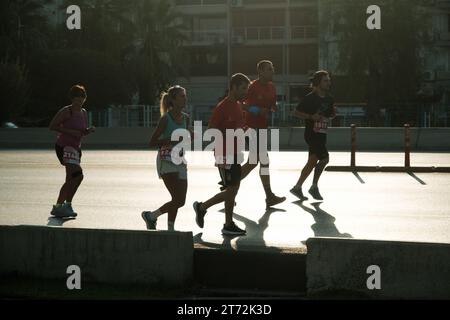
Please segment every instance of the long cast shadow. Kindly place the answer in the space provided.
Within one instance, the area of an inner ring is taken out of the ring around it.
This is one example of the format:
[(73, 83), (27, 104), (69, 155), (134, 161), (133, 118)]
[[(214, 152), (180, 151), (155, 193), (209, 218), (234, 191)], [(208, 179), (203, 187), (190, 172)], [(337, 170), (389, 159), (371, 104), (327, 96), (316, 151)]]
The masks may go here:
[(413, 172), (407, 172), (409, 176), (410, 175), (412, 177), (421, 184), (424, 185), (426, 185), (426, 183), (415, 175)]
[(283, 209), (269, 208), (265, 212), (261, 218), (256, 222), (240, 215), (235, 213), (233, 215), (236, 220), (244, 223), (247, 232), (245, 236), (231, 235), (222, 235), (223, 239), (222, 244), (209, 242), (202, 239), (202, 233), (196, 234), (193, 239), (195, 244), (200, 244), (209, 248), (220, 249), (232, 249), (231, 241), (235, 238), (238, 238), (235, 244), (235, 250), (244, 249), (261, 249), (265, 251), (276, 252), (280, 252), (281, 250), (275, 247), (267, 247), (264, 238), (264, 233), (268, 226), (268, 222), (271, 214), (278, 211), (281, 212), (287, 211)]
[(240, 237), (236, 242), (236, 247), (243, 249), (250, 247), (262, 248), (266, 251), (275, 252), (282, 252), (279, 248), (268, 246), (266, 244), (264, 237), (265, 230), (267, 229), (269, 220), (271, 215), (276, 212), (287, 212), (283, 209), (273, 208), (268, 208), (257, 222), (256, 222), (237, 214), (234, 214), (235, 219), (242, 222), (246, 225), (245, 226), (247, 233), (246, 237)]
[(354, 171), (352, 172), (354, 176), (358, 179), (361, 184), (365, 184), (365, 182), (361, 177), (358, 172)]
[(64, 218), (59, 218), (52, 216), (53, 217), (49, 217), (48, 220), (47, 226), (61, 226), (65, 223), (72, 220), (76, 220), (75, 219), (74, 217)]
[(330, 237), (349, 238), (353, 238), (351, 234), (345, 233), (340, 233), (335, 224), (335, 217), (320, 208), (321, 202), (315, 202), (310, 204), (314, 207), (310, 208), (304, 205), (301, 200), (293, 202), (293, 203), (301, 207), (305, 211), (309, 213), (314, 217), (315, 223), (311, 227), (316, 237)]

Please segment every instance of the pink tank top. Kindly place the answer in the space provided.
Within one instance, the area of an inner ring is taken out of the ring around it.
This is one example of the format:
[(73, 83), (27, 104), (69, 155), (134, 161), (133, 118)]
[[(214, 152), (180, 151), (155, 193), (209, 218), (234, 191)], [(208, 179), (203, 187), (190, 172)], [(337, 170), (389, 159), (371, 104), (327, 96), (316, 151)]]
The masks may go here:
[[(72, 108), (69, 106), (70, 113), (70, 117), (61, 124), (62, 127), (69, 129), (81, 130), (85, 131), (88, 125), (86, 117), (83, 111), (77, 112), (73, 112)], [(62, 133), (58, 133), (57, 138), (56, 144), (60, 146), (70, 146), (79, 149), (81, 146), (81, 137), (76, 137), (68, 134)]]

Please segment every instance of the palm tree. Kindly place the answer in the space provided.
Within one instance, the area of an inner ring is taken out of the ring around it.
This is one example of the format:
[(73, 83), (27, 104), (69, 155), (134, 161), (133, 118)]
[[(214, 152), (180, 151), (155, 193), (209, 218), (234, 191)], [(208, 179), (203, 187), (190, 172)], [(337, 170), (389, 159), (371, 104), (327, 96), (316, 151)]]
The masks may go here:
[[(81, 30), (73, 31), (68, 30), (65, 26), (61, 26), (64, 30), (62, 33), (63, 47), (75, 47), (94, 50), (102, 52), (117, 58), (120, 58), (120, 52), (129, 40), (132, 35), (132, 25), (128, 18), (130, 10), (132, 7), (132, 2), (123, 0), (81, 0), (76, 2), (81, 10)], [(65, 0), (60, 9), (64, 9), (73, 4), (73, 0)]]
[(174, 11), (170, 4), (163, 0), (156, 1), (148, 0), (135, 0), (132, 16), (132, 20), (134, 24), (134, 36), (133, 40), (126, 49), (124, 56), (125, 65), (130, 68), (135, 75), (140, 103), (145, 104), (153, 104), (160, 91), (166, 88), (169, 83), (178, 75), (186, 73), (183, 65), (181, 43), (184, 38), (181, 28), (182, 22), (178, 13)]

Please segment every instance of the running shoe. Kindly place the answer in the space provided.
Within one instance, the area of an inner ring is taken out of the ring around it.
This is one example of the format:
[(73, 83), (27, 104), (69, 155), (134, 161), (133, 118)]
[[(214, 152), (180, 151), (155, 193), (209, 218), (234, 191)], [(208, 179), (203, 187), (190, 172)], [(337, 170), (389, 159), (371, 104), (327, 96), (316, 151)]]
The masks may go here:
[(278, 204), (284, 202), (286, 199), (286, 197), (279, 197), (273, 194), (268, 198), (266, 198), (266, 206), (267, 208)]
[(202, 203), (196, 201), (195, 203), (194, 201), (193, 207), (196, 214), (196, 221), (197, 225), (201, 228), (203, 228), (204, 224), (204, 217), (207, 211), (205, 210), (201, 211), (200, 207)]
[(73, 209), (71, 205), (71, 204), (66, 203), (65, 202), (63, 206), (71, 213), (71, 217), (76, 217), (77, 215), (77, 214)]
[(228, 226), (224, 224), (224, 226), (222, 230), (222, 234), (225, 235), (244, 235), (246, 234), (246, 230), (241, 229), (233, 222), (232, 224)]
[(299, 188), (294, 186), (290, 191), (291, 193), (297, 197), (302, 201), (308, 200), (308, 198), (307, 197), (303, 195), (301, 187)]
[(52, 215), (58, 218), (66, 218), (73, 217), (72, 213), (73, 212), (69, 210), (63, 205), (57, 207), (54, 205), (51, 211), (51, 215)]
[(318, 187), (314, 187), (312, 185), (308, 192), (312, 195), (314, 199), (319, 200), (323, 200), (323, 198), (319, 192), (319, 191)]
[(153, 212), (149, 211), (143, 211), (141, 214), (142, 217), (146, 224), (147, 229), (150, 230), (156, 230), (157, 220), (157, 218), (155, 218), (150, 214)]

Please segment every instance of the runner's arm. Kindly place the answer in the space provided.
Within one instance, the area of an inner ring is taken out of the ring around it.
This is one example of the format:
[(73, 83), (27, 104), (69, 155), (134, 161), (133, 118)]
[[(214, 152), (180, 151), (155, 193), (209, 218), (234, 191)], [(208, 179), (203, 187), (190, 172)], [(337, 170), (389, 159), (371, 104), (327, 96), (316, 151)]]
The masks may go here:
[(84, 115), (84, 117), (86, 121), (86, 130), (84, 130), (83, 135), (85, 135), (85, 136), (95, 132), (96, 131), (96, 127), (94, 126), (89, 127), (88, 124), (88, 116), (87, 112), (83, 107), (82, 111)]
[(73, 129), (64, 128), (64, 127), (60, 125), (69, 117), (67, 108), (62, 108), (54, 117), (50, 123), (49, 128), (52, 131), (54, 131), (71, 135), (75, 137), (80, 137), (83, 135), (82, 131)]
[(167, 121), (168, 123), (167, 117), (164, 116), (160, 118), (160, 119), (155, 130), (154, 131), (151, 137), (149, 144), (150, 147), (160, 147), (171, 144), (172, 141), (168, 139), (159, 140), (159, 138), (163, 133), (167, 126)]

